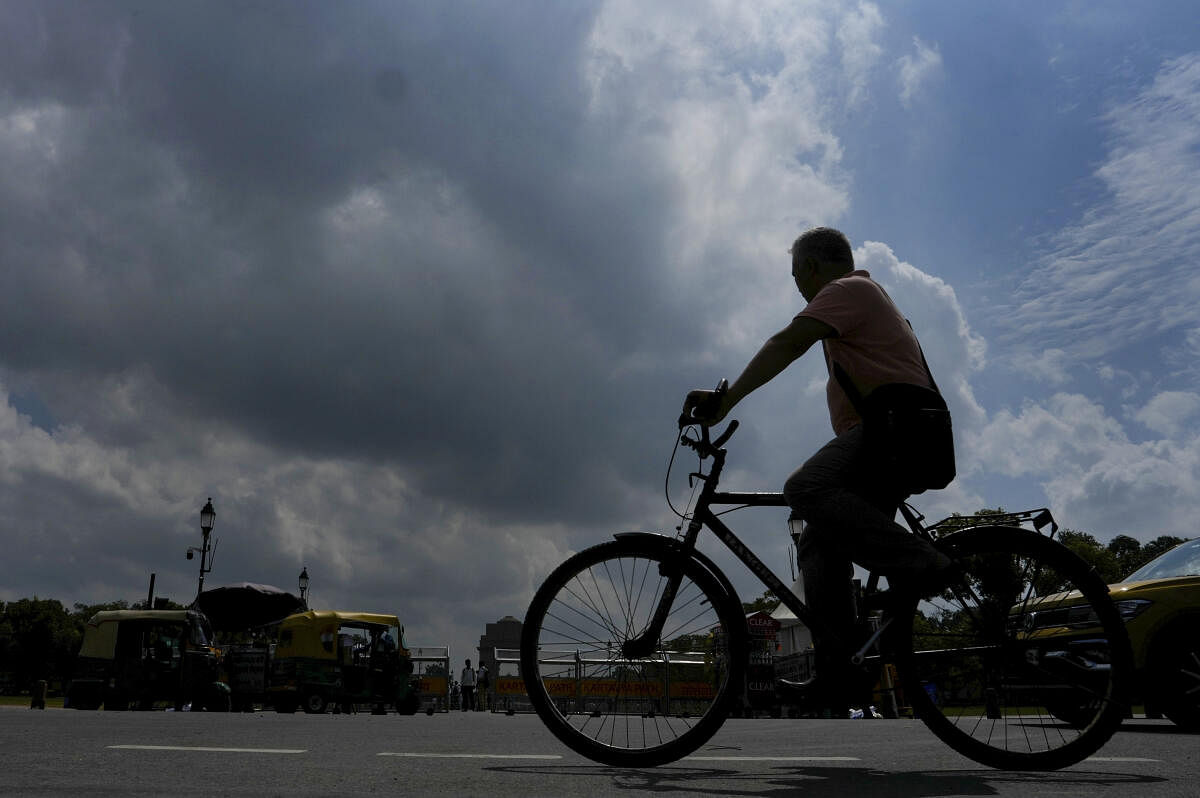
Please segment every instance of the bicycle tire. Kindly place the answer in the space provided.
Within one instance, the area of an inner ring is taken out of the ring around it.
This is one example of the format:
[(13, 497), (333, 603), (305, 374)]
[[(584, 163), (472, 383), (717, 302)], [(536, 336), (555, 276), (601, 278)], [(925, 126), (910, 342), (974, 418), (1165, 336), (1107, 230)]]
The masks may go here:
[[(604, 543), (574, 555), (552, 572), (532, 599), (522, 630), (521, 669), (531, 703), (549, 730), (572, 750), (595, 761), (621, 767), (654, 766), (679, 759), (700, 747), (718, 730), (728, 714), (729, 703), (743, 688), (747, 630), (741, 606), (710, 570), (697, 560), (676, 557), (667, 545), (636, 538)], [(648, 626), (672, 567), (682, 572), (682, 580), (665, 627), (650, 656), (631, 660), (622, 653), (621, 646)]]
[[(980, 763), (1002, 769), (1053, 770), (1074, 764), (1093, 754), (1111, 738), (1127, 712), (1134, 665), (1127, 632), (1106, 586), (1090, 566), (1064, 546), (1031, 530), (1017, 527), (982, 527), (961, 531), (939, 541), (938, 546), (957, 561), (967, 576), (963, 584), (922, 602), (912, 602), (912, 619), (898, 644), (898, 664), (908, 703), (929, 729), (954, 750)], [(1053, 712), (1065, 704), (1074, 708), (1073, 717), (1061, 719)]]

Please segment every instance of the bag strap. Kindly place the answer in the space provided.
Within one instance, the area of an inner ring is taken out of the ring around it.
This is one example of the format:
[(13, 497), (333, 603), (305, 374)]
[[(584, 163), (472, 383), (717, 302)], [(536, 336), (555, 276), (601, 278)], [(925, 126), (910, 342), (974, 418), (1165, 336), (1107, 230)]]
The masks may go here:
[[(826, 353), (831, 370), (840, 385), (860, 417), (864, 416), (862, 405), (864, 398), (847, 373), (839, 364), (830, 357), (826, 348)], [(915, 338), (924, 368), (934, 391), (940, 396), (940, 391), (929, 367), (919, 340)], [(911, 331), (912, 327), (911, 322), (906, 319)]]

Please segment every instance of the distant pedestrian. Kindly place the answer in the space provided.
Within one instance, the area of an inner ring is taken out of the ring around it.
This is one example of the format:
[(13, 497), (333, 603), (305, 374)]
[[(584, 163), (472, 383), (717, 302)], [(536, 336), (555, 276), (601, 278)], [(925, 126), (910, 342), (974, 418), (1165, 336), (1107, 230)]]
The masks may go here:
[(489, 699), (490, 681), (489, 671), (486, 664), (481, 663), (477, 673), (477, 700), (478, 708), (485, 711), (489, 708), (488, 703)]
[(471, 711), (475, 709), (475, 694), (477, 682), (477, 675), (475, 670), (471, 666), (471, 659), (465, 659), (465, 666), (462, 671), (460, 686), (462, 697), (462, 711)]

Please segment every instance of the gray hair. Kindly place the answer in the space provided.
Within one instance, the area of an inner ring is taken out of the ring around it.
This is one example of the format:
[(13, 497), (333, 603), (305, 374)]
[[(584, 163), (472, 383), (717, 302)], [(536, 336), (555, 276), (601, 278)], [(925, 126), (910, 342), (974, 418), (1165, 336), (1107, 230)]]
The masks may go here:
[(833, 265), (853, 270), (854, 262), (851, 245), (847, 237), (841, 231), (828, 227), (816, 227), (806, 231), (797, 238), (789, 251), (794, 263), (802, 255), (813, 258), (821, 265)]

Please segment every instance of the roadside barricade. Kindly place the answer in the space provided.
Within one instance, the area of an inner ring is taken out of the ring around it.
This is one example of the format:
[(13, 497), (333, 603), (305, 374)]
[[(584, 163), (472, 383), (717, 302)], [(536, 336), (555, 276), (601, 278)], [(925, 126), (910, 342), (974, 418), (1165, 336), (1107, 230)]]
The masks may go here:
[(451, 702), (450, 689), (450, 655), (448, 646), (410, 646), (409, 649), (414, 667), (414, 672), (420, 676), (420, 692), (421, 710), (428, 713), (449, 711)]

